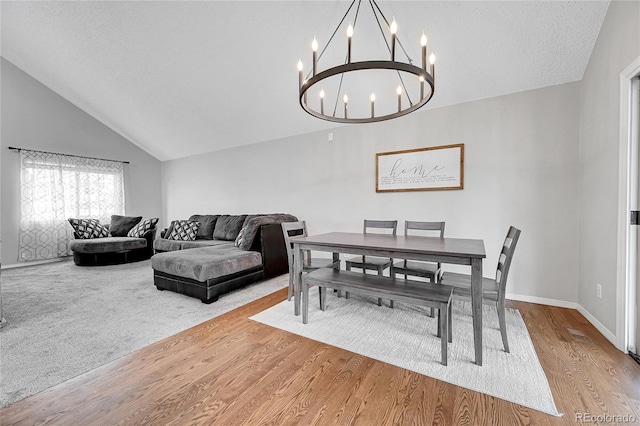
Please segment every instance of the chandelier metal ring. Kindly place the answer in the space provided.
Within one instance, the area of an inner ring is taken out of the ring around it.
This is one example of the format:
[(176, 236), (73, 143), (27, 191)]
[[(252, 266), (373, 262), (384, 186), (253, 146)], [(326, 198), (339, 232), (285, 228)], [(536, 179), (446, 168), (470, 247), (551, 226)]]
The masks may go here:
[[(435, 85), (433, 76), (420, 67), (408, 63), (392, 61), (368, 61), (352, 62), (330, 68), (320, 72), (306, 80), (299, 89), (299, 101), (302, 108), (309, 114), (318, 118), (330, 121), (342, 123), (367, 123), (384, 121), (402, 116), (414, 111), (420, 108), (430, 100), (434, 93)], [(429, 95), (422, 98), (416, 103), (397, 112), (380, 116), (359, 118), (346, 118), (333, 115), (324, 114), (311, 108), (305, 100), (305, 96), (309, 89), (318, 83), (333, 76), (352, 72), (372, 69), (400, 71), (412, 74), (423, 79), (426, 84), (430, 86)]]

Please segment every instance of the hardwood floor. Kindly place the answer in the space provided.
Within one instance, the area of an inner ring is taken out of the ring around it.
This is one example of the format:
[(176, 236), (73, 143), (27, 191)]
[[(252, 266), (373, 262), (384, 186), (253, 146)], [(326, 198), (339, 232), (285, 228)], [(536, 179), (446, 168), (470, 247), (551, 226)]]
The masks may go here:
[(502, 400), (481, 394), (251, 321), (248, 317), (284, 300), (286, 293), (285, 289), (131, 354), (116, 361), (0, 410), (0, 425), (30, 425), (39, 424), (84, 425), (139, 424), (148, 425), (323, 424), (397, 425), (409, 424), (502, 425), (530, 424), (537, 425), (576, 424), (576, 416), (585, 413), (595, 416), (633, 415), (640, 423), (640, 366), (628, 356), (617, 350), (575, 310), (517, 302), (507, 304), (520, 310), (550, 384), (558, 409), (565, 416), (557, 418)]

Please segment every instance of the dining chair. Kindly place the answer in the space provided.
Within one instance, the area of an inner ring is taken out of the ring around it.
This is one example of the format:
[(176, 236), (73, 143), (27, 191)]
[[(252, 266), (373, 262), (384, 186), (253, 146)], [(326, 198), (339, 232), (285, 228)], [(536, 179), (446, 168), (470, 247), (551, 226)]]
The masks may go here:
[[(521, 231), (511, 225), (504, 241), (498, 261), (495, 279), (483, 277), (482, 282), (483, 300), (487, 300), (496, 303), (500, 329), (505, 352), (509, 353), (509, 348), (507, 336), (506, 325), (505, 295), (507, 278), (513, 256)], [(448, 272), (444, 272), (442, 277), (440, 283), (454, 287), (454, 296), (470, 296), (471, 290), (471, 275)]]
[[(285, 222), (281, 223), (289, 264), (289, 279), (288, 300), (290, 301), (293, 294), (294, 262), (294, 252), (292, 243), (289, 237), (298, 236), (306, 237), (308, 235), (305, 221), (298, 221), (296, 222)], [(339, 261), (335, 261), (331, 259), (312, 258), (310, 250), (305, 250), (303, 257), (303, 272), (307, 272), (321, 268), (333, 268), (339, 265)]]
[[(392, 275), (404, 275), (406, 280), (409, 276), (413, 276), (425, 278), (434, 283), (439, 282), (442, 272), (441, 263), (407, 260), (406, 259), (392, 264)], [(405, 236), (412, 235), (432, 236), (442, 238), (444, 238), (445, 222), (405, 221), (405, 228), (404, 232)], [(393, 309), (393, 301), (391, 301), (391, 306)], [(429, 315), (433, 317), (433, 311)]]
[[(377, 271), (378, 275), (382, 276), (384, 270), (390, 268), (393, 263), (393, 259), (371, 256), (360, 255), (346, 259), (345, 264), (346, 270), (349, 271), (353, 268), (360, 268), (364, 274), (368, 270), (372, 270)], [(366, 220), (365, 218), (363, 226), (363, 234), (371, 233), (370, 230), (375, 229), (380, 229), (391, 230), (391, 235), (395, 236), (397, 232), (397, 220)], [(378, 306), (382, 306), (382, 299), (378, 298)], [(345, 298), (349, 298), (349, 292), (345, 292)]]
[[(441, 275), (441, 263), (407, 260), (406, 259), (393, 264), (393, 270), (395, 274), (405, 275), (405, 279), (409, 276), (416, 276), (426, 278), (431, 282), (438, 282)], [(435, 231), (428, 235), (420, 234), (426, 236), (431, 236), (444, 238), (445, 222), (433, 222), (411, 221), (405, 221), (405, 237), (411, 234), (416, 235), (419, 233), (412, 233), (411, 230), (422, 231)]]

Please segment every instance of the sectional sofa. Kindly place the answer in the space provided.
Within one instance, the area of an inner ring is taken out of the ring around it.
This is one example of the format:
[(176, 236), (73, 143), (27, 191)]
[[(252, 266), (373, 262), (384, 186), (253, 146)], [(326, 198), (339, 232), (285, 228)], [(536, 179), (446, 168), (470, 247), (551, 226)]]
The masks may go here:
[(280, 223), (297, 221), (297, 217), (287, 214), (257, 214), (253, 215), (193, 215), (185, 222), (199, 222), (195, 239), (177, 239), (173, 227), (182, 225), (174, 220), (167, 229), (163, 229), (154, 243), (156, 253), (151, 259), (152, 267), (154, 271), (154, 284), (158, 290), (168, 290), (198, 298), (204, 303), (211, 303), (217, 300), (220, 295), (255, 282), (277, 276), (288, 272), (288, 259)]

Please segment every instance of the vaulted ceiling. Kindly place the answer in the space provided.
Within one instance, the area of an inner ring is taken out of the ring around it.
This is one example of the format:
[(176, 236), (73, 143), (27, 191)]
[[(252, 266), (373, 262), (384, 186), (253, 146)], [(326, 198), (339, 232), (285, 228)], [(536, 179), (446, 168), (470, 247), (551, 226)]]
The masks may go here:
[[(1, 2), (1, 55), (39, 81), (159, 159), (167, 160), (336, 127), (335, 123), (321, 121), (306, 114), (298, 105), (296, 64), (301, 57), (308, 67), (311, 59), (310, 43), (315, 35), (323, 47), (351, 3), (343, 1), (211, 1), (207, 2), (113, 1), (15, 2)], [(424, 30), (437, 57), (437, 84), (435, 96), (422, 110), (581, 80), (608, 6), (609, 1), (378, 1), (387, 18), (395, 17), (399, 25), (398, 36), (411, 59), (420, 64), (419, 38)], [(370, 52), (372, 39), (381, 38), (380, 32), (365, 35), (357, 29), (354, 39), (354, 56)], [(330, 46), (343, 56), (347, 46), (342, 28)], [(360, 21), (373, 18), (365, 15), (370, 3), (365, 0)]]

